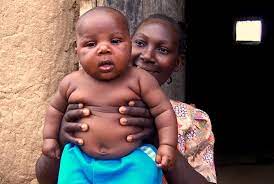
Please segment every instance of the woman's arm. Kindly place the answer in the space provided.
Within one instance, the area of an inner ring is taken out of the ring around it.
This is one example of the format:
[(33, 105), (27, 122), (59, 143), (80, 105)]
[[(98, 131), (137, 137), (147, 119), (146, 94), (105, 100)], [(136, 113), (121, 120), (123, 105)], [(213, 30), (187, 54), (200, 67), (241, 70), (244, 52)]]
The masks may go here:
[(212, 130), (211, 122), (209, 116), (205, 112), (186, 104), (178, 101), (171, 101), (177, 116), (178, 128), (178, 150), (176, 156), (177, 159), (175, 167), (170, 170), (166, 173), (166, 177), (170, 184), (176, 183), (175, 184), (183, 182), (184, 183), (189, 184), (196, 183), (198, 184), (211, 183), (209, 182), (216, 183), (216, 175), (214, 163), (214, 135)]
[(176, 161), (174, 167), (170, 169), (166, 172), (165, 173), (166, 180), (168, 181), (168, 184), (209, 184), (209, 182), (191, 166), (189, 164), (185, 157), (178, 151), (177, 150), (176, 157)]
[(57, 183), (58, 174), (59, 170), (60, 160), (58, 159), (52, 159), (42, 154), (38, 159), (36, 163), (35, 172), (36, 170), (36, 177), (39, 183), (42, 184), (52, 184)]

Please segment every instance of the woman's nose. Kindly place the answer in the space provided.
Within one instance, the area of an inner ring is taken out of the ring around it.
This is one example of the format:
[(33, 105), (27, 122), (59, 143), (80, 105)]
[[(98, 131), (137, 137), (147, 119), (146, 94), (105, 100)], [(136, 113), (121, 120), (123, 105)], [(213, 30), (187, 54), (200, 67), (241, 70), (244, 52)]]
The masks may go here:
[(146, 62), (151, 63), (155, 63), (155, 58), (154, 53), (152, 49), (149, 48), (145, 50), (144, 51), (141, 55), (140, 57)]
[(111, 52), (111, 51), (108, 45), (106, 44), (100, 44), (97, 51), (97, 54), (106, 54)]

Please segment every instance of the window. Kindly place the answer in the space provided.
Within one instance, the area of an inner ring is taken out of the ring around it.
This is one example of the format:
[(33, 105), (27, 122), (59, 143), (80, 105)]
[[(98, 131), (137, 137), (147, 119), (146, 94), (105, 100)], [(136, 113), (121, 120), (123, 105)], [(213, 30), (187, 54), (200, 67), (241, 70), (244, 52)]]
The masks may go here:
[(244, 43), (257, 44), (261, 42), (262, 26), (262, 21), (260, 20), (242, 20), (240, 21), (236, 21), (235, 32), (236, 35), (235, 36), (236, 42), (240, 43)]

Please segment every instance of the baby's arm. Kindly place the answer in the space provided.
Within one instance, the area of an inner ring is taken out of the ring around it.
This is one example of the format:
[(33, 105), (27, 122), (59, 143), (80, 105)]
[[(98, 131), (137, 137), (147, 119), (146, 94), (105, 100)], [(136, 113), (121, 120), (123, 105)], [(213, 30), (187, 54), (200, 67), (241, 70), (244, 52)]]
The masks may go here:
[(149, 107), (152, 115), (155, 119), (156, 128), (157, 128), (159, 139), (159, 147), (156, 158), (156, 162), (164, 169), (171, 167), (174, 163), (175, 159), (175, 154), (177, 147), (178, 130), (176, 116), (174, 112), (171, 104), (168, 97), (165, 94), (153, 76), (144, 71), (140, 78), (141, 94), (142, 98)]
[(43, 154), (51, 158), (60, 158), (60, 148), (58, 142), (58, 136), (60, 124), (62, 120), (62, 118), (66, 109), (67, 103), (66, 97), (66, 92), (68, 88), (68, 84), (67, 80), (63, 80), (59, 85), (57, 92), (55, 94), (49, 104), (48, 108), (46, 112), (45, 121), (43, 132), (43, 145), (42, 150)]

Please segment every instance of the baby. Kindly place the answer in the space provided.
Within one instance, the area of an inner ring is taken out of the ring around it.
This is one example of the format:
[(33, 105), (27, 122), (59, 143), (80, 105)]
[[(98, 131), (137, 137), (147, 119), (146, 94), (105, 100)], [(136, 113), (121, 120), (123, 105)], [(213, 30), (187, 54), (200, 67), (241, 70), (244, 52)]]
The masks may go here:
[[(67, 106), (70, 103), (81, 103), (92, 111), (92, 115), (81, 120), (89, 125), (89, 131), (75, 134), (83, 139), (85, 144), (80, 147), (71, 143), (66, 145), (62, 154), (58, 183), (109, 183), (113, 184), (134, 183), (161, 183), (162, 175), (160, 168), (166, 169), (172, 166), (175, 160), (175, 153), (177, 145), (177, 125), (176, 118), (169, 100), (160, 87), (158, 83), (151, 74), (141, 69), (129, 66), (131, 51), (131, 43), (127, 21), (124, 15), (117, 10), (107, 7), (98, 7), (88, 11), (80, 17), (76, 25), (76, 41), (77, 45), (76, 50), (82, 68), (66, 76), (60, 83), (57, 91), (50, 103), (46, 115), (43, 133), (43, 154), (53, 158), (60, 158), (60, 148), (58, 142), (58, 135), (60, 124)], [(143, 100), (148, 106), (152, 115), (155, 119), (155, 123), (159, 138), (159, 147), (156, 155), (156, 149), (152, 145), (144, 144), (139, 141), (130, 143), (124, 138), (128, 135), (141, 131), (135, 127), (123, 126), (118, 122), (122, 116), (118, 111), (118, 107), (125, 105), (129, 100)], [(157, 162), (158, 168), (153, 160)]]

